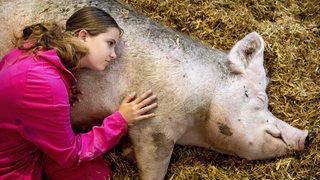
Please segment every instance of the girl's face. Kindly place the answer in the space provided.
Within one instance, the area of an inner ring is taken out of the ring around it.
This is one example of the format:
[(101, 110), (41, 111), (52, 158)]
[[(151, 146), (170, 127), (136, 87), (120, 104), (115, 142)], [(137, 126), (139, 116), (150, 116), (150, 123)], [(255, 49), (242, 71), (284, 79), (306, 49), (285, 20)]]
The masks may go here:
[(105, 33), (102, 33), (95, 36), (90, 36), (86, 30), (80, 30), (78, 38), (79, 38), (83, 41), (88, 49), (89, 50), (87, 55), (81, 59), (81, 68), (86, 68), (94, 70), (104, 70), (111, 62), (113, 60), (116, 58), (115, 47), (118, 41), (120, 36), (120, 32), (118, 28), (113, 27), (109, 27)]

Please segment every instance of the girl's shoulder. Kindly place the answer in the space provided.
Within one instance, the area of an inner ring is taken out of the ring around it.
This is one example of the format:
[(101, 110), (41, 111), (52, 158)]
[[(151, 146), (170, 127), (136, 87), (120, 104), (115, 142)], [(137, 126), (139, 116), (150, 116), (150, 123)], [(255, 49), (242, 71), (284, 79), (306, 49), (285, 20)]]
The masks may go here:
[(55, 49), (50, 49), (52, 50), (45, 51), (36, 56), (38, 57), (36, 58), (42, 59), (40, 60), (44, 61), (52, 66), (56, 69), (58, 74), (61, 75), (66, 84), (70, 84), (71, 81), (76, 82), (76, 79), (72, 73), (64, 66), (59, 57)]
[(22, 70), (33, 66), (37, 66), (41, 65), (45, 62), (49, 63), (55, 66), (62, 66), (57, 62), (60, 61), (59, 58), (54, 49), (46, 51), (36, 51), (35, 55), (32, 51), (28, 51), (22, 50), (18, 48), (14, 48), (5, 55), (0, 62), (0, 69), (10, 68)]
[(63, 80), (64, 84), (69, 88), (71, 81), (76, 81), (75, 78), (71, 72), (65, 68), (60, 59), (55, 49), (44, 51), (40, 51), (35, 55), (19, 49), (15, 48), (7, 53), (4, 57), (0, 63), (0, 71), (5, 71), (10, 74), (21, 74), (18, 76), (26, 80), (32, 78), (46, 77), (50, 82), (50, 79), (59, 79)]

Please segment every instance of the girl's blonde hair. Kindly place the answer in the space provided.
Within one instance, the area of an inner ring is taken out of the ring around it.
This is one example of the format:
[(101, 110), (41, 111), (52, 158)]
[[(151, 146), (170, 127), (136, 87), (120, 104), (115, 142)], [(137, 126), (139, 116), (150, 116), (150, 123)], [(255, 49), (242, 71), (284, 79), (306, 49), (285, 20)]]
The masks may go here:
[(21, 36), (15, 38), (15, 46), (22, 50), (29, 51), (35, 56), (37, 55), (37, 52), (45, 50), (56, 49), (58, 55), (61, 61), (69, 71), (74, 72), (80, 67), (80, 59), (85, 56), (88, 52), (87, 48), (76, 37), (81, 29), (86, 30), (91, 36), (95, 36), (101, 33), (106, 32), (109, 27), (114, 27), (118, 28), (121, 33), (122, 31), (116, 22), (109, 14), (102, 10), (98, 8), (94, 7), (84, 7), (76, 12), (67, 20), (65, 29), (60, 25), (56, 23), (39, 23), (28, 26), (23, 29)]

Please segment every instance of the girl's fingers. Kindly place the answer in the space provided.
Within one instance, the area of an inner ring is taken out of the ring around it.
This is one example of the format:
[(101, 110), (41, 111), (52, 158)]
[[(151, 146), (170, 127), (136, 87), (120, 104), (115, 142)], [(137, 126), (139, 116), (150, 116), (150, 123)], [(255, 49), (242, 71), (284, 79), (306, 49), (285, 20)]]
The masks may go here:
[(155, 113), (149, 113), (151, 114), (147, 114), (139, 116), (139, 118), (137, 118), (137, 121), (139, 121), (147, 119), (154, 117), (155, 117)]
[(147, 91), (140, 96), (136, 99), (133, 101), (137, 104), (138, 104), (152, 94), (152, 92), (153, 91), (149, 90)]
[(145, 99), (138, 104), (137, 105), (139, 109), (140, 109), (148, 105), (152, 102), (156, 100), (157, 96), (155, 95), (153, 95)]
[(141, 116), (146, 115), (144, 114), (151, 110), (157, 107), (157, 103), (154, 103), (150, 105), (144, 107), (139, 110), (139, 113)]

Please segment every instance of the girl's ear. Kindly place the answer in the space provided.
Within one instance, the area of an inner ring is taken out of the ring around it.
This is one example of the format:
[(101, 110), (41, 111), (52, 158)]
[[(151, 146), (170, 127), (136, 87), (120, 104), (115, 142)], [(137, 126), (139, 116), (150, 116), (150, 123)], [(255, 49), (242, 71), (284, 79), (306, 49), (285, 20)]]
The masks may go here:
[(82, 41), (85, 42), (89, 34), (88, 33), (86, 30), (82, 29), (83, 30), (80, 30), (78, 34), (78, 38)]

